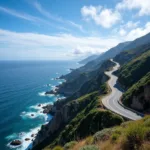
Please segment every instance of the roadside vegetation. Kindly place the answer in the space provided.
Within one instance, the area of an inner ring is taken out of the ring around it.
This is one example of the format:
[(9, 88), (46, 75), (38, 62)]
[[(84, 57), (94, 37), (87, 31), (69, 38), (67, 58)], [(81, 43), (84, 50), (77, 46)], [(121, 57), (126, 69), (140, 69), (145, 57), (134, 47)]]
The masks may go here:
[[(70, 142), (64, 145), (66, 146), (61, 146), (61, 149), (57, 149), (60, 150), (110, 150), (108, 149), (115, 150), (149, 150), (150, 148), (150, 117), (148, 116), (147, 116), (141, 120), (135, 121), (130, 121), (122, 123), (120, 126), (116, 126), (111, 128), (107, 128), (97, 132), (92, 136), (90, 136), (81, 140), (74, 141), (73, 144), (69, 144), (73, 142)], [(71, 146), (67, 148), (66, 145), (71, 145)], [(51, 150), (49, 149), (44, 149), (47, 150)]]
[[(149, 86), (150, 84), (150, 72), (148, 73), (140, 80), (130, 88), (127, 90), (127, 93), (126, 91), (124, 95), (123, 93), (122, 101), (126, 106), (130, 106), (132, 102), (133, 97), (137, 95), (139, 95), (139, 94), (144, 92), (144, 88), (145, 86)], [(146, 100), (144, 103), (144, 97), (142, 97), (141, 102), (141, 103), (145, 104), (144, 105), (145, 110), (147, 108), (149, 108), (150, 104), (147, 102), (146, 104)]]
[(150, 64), (150, 50), (144, 53), (140, 56), (134, 59), (128, 63), (122, 66), (118, 71), (119, 82), (126, 88), (129, 88), (130, 87), (138, 81), (145, 75), (150, 71), (150, 67), (148, 67)]
[[(93, 143), (93, 136), (96, 132), (105, 129), (103, 128), (108, 128), (114, 126), (119, 125), (123, 122), (124, 122), (123, 118), (107, 110), (103, 109), (102, 103), (101, 102), (101, 98), (98, 91), (90, 94), (86, 95), (81, 98), (77, 99), (78, 102), (82, 104), (85, 104), (87, 100), (88, 102), (90, 99), (90, 101), (85, 108), (82, 110), (72, 119), (68, 125), (66, 125), (62, 132), (59, 135), (50, 145), (45, 148), (45, 150), (51, 149), (55, 147), (57, 145), (61, 145), (65, 146), (62, 148), (66, 149), (74, 146), (75, 144), (76, 146), (76, 141), (78, 141), (87, 137), (86, 142), (88, 144)], [(105, 83), (103, 86), (103, 92), (106, 93), (108, 89), (106, 88), (107, 86)], [(86, 147), (81, 150), (87, 149), (87, 150), (93, 146), (89, 147)]]

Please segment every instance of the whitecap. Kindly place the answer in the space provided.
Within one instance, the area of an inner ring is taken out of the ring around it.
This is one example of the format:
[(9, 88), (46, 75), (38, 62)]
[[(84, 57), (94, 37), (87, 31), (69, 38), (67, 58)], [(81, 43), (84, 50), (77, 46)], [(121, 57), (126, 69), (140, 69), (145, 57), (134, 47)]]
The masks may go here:
[[(29, 148), (32, 149), (32, 142), (33, 144), (32, 140), (34, 140), (36, 135), (40, 129), (40, 125), (39, 127), (37, 127), (33, 129), (32, 128), (29, 132), (22, 134), (24, 135), (18, 136), (18, 138), (22, 143), (22, 144), (18, 146), (14, 146), (10, 145), (10, 143), (7, 144), (8, 147), (13, 148), (17, 148), (17, 150), (28, 150)], [(24, 139), (28, 138), (31, 139), (27, 141)], [(32, 135), (35, 135), (33, 138)]]
[(39, 117), (39, 118), (43, 116), (43, 113), (40, 111), (36, 112), (27, 112), (24, 114), (19, 115), (24, 119), (33, 119)]
[(38, 92), (39, 96), (46, 96), (45, 93), (46, 92), (39, 92), (39, 94)]
[[(43, 96), (52, 97), (56, 95), (52, 94), (44, 94), (47, 92), (39, 92), (38, 94), (39, 96)], [(54, 86), (52, 86), (53, 90), (55, 90), (57, 88)]]

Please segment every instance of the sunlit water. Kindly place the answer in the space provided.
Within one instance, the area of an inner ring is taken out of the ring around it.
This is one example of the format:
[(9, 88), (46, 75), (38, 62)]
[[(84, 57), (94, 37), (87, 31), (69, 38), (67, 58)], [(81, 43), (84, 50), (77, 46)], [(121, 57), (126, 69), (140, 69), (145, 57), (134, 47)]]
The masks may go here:
[[(8, 150), (12, 148), (9, 144), (11, 140), (18, 139), (24, 143), (20, 146), (13, 149), (24, 150), (30, 145), (32, 139), (31, 135), (37, 133), (41, 125), (46, 123), (47, 121), (51, 120), (52, 116), (50, 115), (46, 115), (42, 113), (42, 106), (49, 104), (53, 104), (61, 95), (56, 96), (52, 95), (44, 96), (44, 92), (53, 88), (57, 85), (62, 83), (64, 80), (54, 80), (54, 78), (67, 73), (69, 68), (74, 68), (79, 67), (77, 63), (73, 61), (14, 61), (1, 61), (0, 64), (0, 150)], [(25, 141), (26, 137), (31, 139), (29, 141)], [(40, 108), (38, 104), (42, 104)]]

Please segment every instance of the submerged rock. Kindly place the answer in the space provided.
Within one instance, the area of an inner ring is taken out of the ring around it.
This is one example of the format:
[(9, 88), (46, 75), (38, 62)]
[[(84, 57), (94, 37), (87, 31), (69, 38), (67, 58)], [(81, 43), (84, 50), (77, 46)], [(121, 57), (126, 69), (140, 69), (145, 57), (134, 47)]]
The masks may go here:
[(45, 92), (45, 95), (52, 94), (56, 94), (56, 91), (54, 90), (49, 91)]
[(23, 143), (19, 140), (13, 140), (10, 144), (10, 145), (17, 146), (22, 144)]
[(38, 104), (38, 107), (41, 107), (41, 104)]
[(35, 135), (36, 134), (32, 134), (31, 137), (34, 137)]
[(26, 138), (25, 141), (29, 141), (30, 139), (31, 138)]

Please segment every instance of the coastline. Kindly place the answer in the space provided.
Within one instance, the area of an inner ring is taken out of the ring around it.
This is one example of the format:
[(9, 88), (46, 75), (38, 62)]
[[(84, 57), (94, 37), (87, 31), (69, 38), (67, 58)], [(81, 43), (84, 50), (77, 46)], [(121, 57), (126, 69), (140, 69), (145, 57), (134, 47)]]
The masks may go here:
[[(30, 105), (30, 109), (38, 110), (34, 112), (29, 112), (23, 111), (20, 115), (23, 119), (27, 118), (34, 119), (40, 117), (44, 117), (45, 122), (41, 124), (35, 128), (29, 130), (31, 131), (27, 132), (22, 132), (18, 134), (20, 135), (14, 134), (14, 137), (18, 137), (17, 138), (9, 142), (7, 145), (10, 149), (28, 150), (33, 148), (33, 142), (36, 138), (36, 137), (39, 133), (42, 127), (43, 126), (47, 124), (52, 120), (53, 116), (52, 110), (54, 103), (58, 101), (59, 100), (65, 99), (66, 98), (62, 95), (59, 95), (57, 92), (58, 87), (64, 82), (66, 82), (65, 80), (58, 77), (57, 78), (53, 78), (50, 80), (54, 80), (58, 81), (59, 84), (55, 86), (50, 84), (46, 86), (51, 86), (53, 92), (54, 91), (57, 93), (46, 94), (46, 92), (38, 92), (39, 96), (45, 96), (52, 97), (52, 96), (56, 98), (56, 99), (57, 100), (52, 103), (42, 103), (31, 106)], [(14, 141), (20, 141), (21, 144), (15, 145), (10, 144)], [(6, 137), (8, 139), (12, 139), (11, 135)]]

